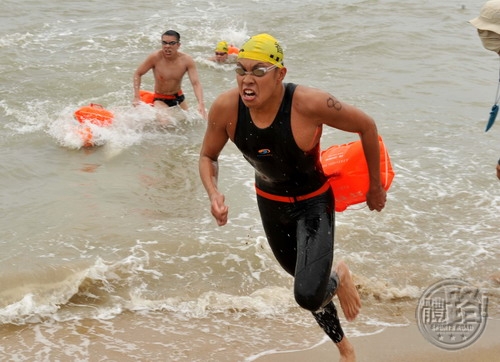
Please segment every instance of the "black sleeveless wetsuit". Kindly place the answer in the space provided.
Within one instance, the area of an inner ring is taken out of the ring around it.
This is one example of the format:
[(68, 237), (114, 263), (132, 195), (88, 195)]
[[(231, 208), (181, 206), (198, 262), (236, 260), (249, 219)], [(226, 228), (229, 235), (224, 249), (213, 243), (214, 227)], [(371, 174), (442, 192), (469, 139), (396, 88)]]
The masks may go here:
[[(300, 306), (311, 311), (319, 324), (335, 343), (341, 342), (343, 335), (335, 306), (331, 300), (338, 286), (338, 277), (331, 273), (333, 260), (334, 234), (334, 200), (332, 190), (327, 186), (325, 191), (299, 201), (297, 197), (316, 192), (324, 186), (327, 181), (320, 163), (320, 151), (319, 144), (309, 152), (302, 151), (295, 142), (291, 127), (291, 104), (296, 85), (291, 83), (285, 85), (285, 93), (279, 110), (272, 124), (264, 129), (258, 128), (252, 121), (249, 110), (240, 99), (234, 140), (235, 144), (255, 170), (258, 206), (266, 236), (273, 252), (281, 266), (294, 277), (294, 296)], [(285, 201), (277, 201), (271, 195), (286, 196)], [(266, 198), (259, 191), (269, 194)]]
[(319, 144), (307, 154), (297, 146), (293, 137), (290, 120), (291, 102), (296, 84), (287, 84), (285, 94), (279, 112), (271, 125), (264, 129), (257, 128), (252, 121), (249, 111), (240, 99), (238, 119), (235, 134), (235, 144), (255, 169), (256, 186), (262, 190), (277, 195), (292, 196), (303, 195), (317, 190), (327, 181), (323, 173), (320, 161)]

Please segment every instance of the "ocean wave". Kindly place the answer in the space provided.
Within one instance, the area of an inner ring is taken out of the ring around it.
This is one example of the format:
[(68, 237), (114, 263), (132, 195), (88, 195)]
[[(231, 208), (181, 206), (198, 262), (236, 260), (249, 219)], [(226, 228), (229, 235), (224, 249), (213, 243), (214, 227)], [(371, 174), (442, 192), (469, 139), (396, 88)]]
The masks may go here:
[(297, 308), (289, 287), (267, 286), (256, 290), (248, 295), (236, 295), (214, 290), (210, 291), (195, 291), (189, 295), (175, 295), (167, 289), (161, 291), (155, 285), (166, 277), (159, 269), (150, 265), (149, 254), (137, 246), (130, 256), (116, 262), (107, 262), (101, 258), (96, 258), (92, 264), (87, 266), (69, 265), (52, 266), (14, 277), (2, 276), (2, 283), (4, 288), (0, 294), (0, 324), (9, 324), (20, 325), (43, 322), (47, 320), (54, 320), (62, 322), (71, 320), (94, 319), (102, 320), (111, 319), (126, 311), (139, 312), (151, 312), (162, 311), (171, 312), (189, 318), (204, 318), (216, 314), (265, 317), (283, 313), (292, 308)]

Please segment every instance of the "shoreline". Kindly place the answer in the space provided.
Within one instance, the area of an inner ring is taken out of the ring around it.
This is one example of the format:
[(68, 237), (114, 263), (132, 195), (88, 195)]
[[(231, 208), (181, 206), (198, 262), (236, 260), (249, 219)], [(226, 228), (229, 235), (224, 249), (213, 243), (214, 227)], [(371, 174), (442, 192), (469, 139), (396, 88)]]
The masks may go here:
[[(403, 327), (389, 327), (379, 333), (365, 336), (349, 338), (356, 351), (357, 362), (397, 362), (401, 361), (410, 362), (425, 362), (429, 361), (450, 362), (480, 362), (497, 360), (500, 353), (500, 320), (488, 318), (485, 329), (480, 337), (468, 347), (453, 351), (441, 349), (430, 342), (421, 334), (416, 324)], [(270, 353), (259, 357), (253, 361), (260, 362), (292, 362), (315, 361), (338, 361), (339, 355), (337, 348), (328, 341), (308, 350), (287, 352), (287, 351)]]

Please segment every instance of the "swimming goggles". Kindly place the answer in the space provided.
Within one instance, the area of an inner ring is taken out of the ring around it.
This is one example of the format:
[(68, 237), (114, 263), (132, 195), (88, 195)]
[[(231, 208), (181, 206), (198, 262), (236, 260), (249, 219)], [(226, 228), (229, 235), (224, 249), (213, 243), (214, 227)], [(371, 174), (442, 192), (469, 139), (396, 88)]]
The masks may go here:
[(246, 71), (242, 68), (240, 67), (236, 67), (235, 70), (236, 73), (241, 76), (248, 75), (253, 75), (257, 77), (262, 77), (268, 72), (273, 69), (277, 67), (276, 65), (273, 65), (269, 67), (263, 67), (255, 68), (250, 71)]
[(173, 41), (167, 42), (169, 41), (163, 41), (162, 39), (162, 44), (164, 45), (168, 45), (173, 46), (179, 43), (178, 41)]

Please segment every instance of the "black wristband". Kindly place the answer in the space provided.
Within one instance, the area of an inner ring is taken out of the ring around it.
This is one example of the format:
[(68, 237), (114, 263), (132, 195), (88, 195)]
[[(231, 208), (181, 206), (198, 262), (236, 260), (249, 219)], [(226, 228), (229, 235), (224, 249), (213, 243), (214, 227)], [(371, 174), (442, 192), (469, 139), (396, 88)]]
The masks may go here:
[(498, 165), (500, 165), (500, 158), (498, 161)]

